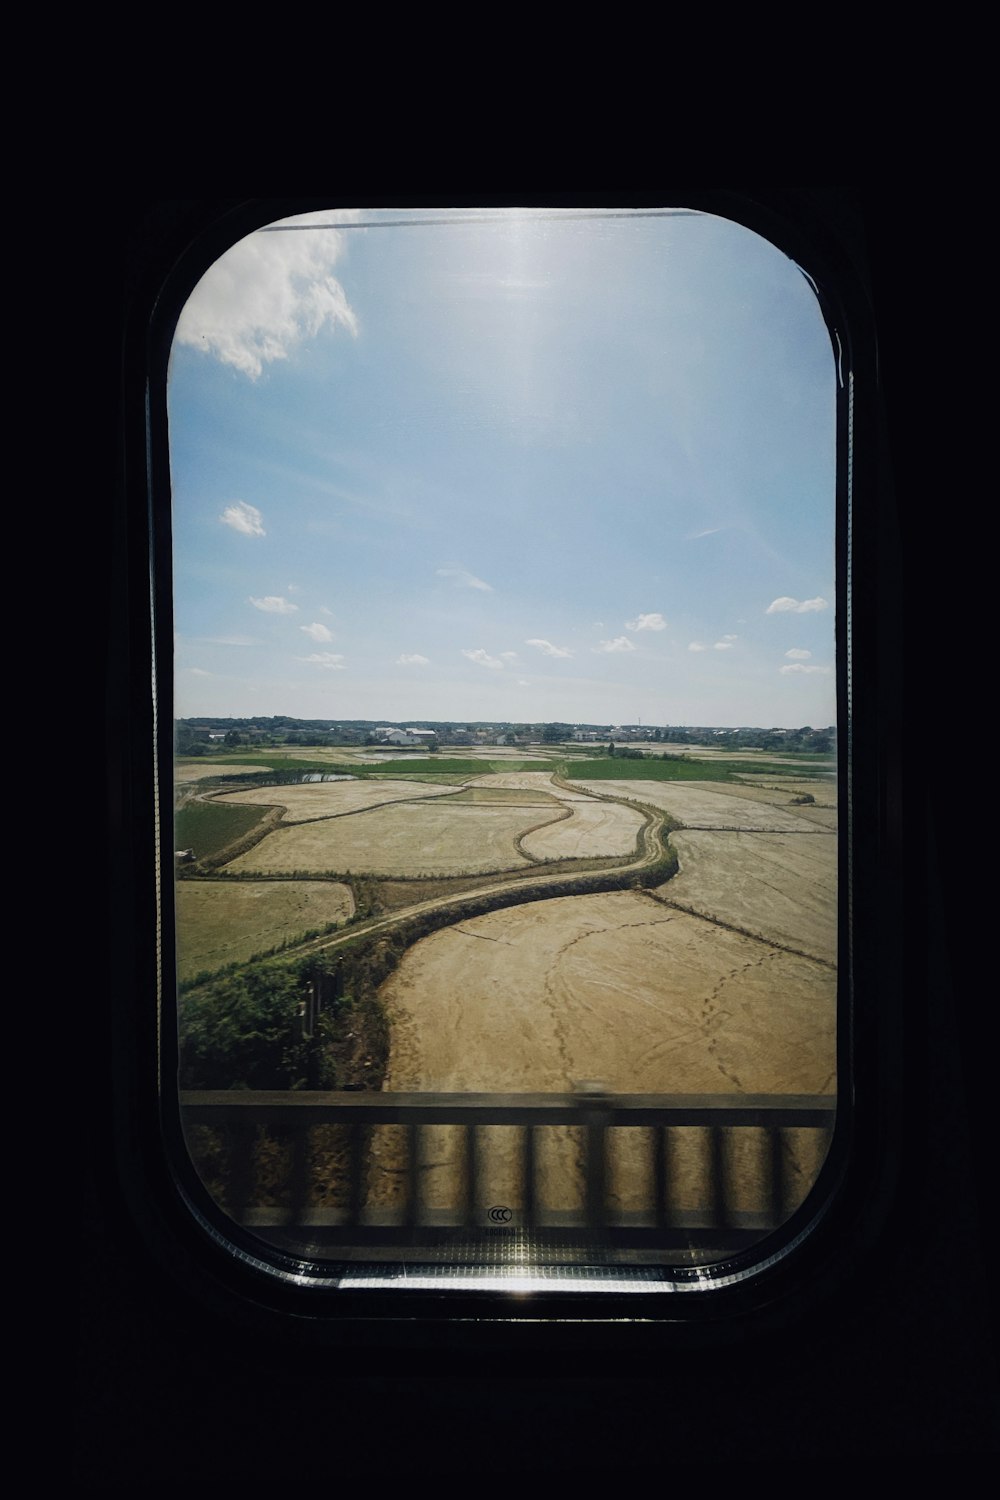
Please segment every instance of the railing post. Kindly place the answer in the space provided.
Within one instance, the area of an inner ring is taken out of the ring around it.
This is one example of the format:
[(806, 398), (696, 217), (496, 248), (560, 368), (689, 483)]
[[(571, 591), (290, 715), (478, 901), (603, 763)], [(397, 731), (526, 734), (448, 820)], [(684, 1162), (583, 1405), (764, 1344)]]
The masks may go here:
[(536, 1174), (535, 1127), (529, 1124), (523, 1127), (522, 1149), (523, 1203), (523, 1223), (526, 1228), (536, 1228), (537, 1213), (536, 1192)]
[(349, 1184), (349, 1223), (354, 1226), (360, 1224), (364, 1201), (364, 1170), (370, 1133), (368, 1128), (359, 1121), (347, 1127), (350, 1133), (349, 1162), (350, 1179)]
[(667, 1153), (666, 1126), (656, 1124), (652, 1127), (653, 1139), (653, 1189), (655, 1224), (662, 1228), (666, 1223), (669, 1206), (668, 1161)]
[(774, 1125), (767, 1130), (770, 1148), (770, 1199), (769, 1203), (770, 1227), (774, 1228), (782, 1223), (784, 1215), (784, 1148), (783, 1133), (780, 1126)]
[(711, 1222), (713, 1227), (723, 1227), (728, 1221), (728, 1187), (724, 1148), (723, 1128), (713, 1125), (709, 1127), (710, 1133), (710, 1180), (709, 1185)]
[(419, 1221), (420, 1175), (420, 1162), (421, 1128), (419, 1124), (406, 1125), (408, 1166), (407, 1177), (407, 1198), (405, 1214), (405, 1222), (408, 1228), (415, 1228)]
[(477, 1226), (478, 1209), (476, 1183), (476, 1126), (467, 1124), (462, 1131), (462, 1142), (464, 1150), (462, 1165), (462, 1201), (460, 1205), (463, 1220), (466, 1226), (470, 1228)]
[(253, 1149), (255, 1134), (252, 1126), (244, 1124), (238, 1118), (228, 1123), (224, 1126), (227, 1148), (227, 1160), (229, 1212), (236, 1223), (245, 1222), (247, 1208), (250, 1202), (253, 1180)]
[(298, 1119), (293, 1122), (291, 1129), (292, 1164), (290, 1178), (290, 1222), (295, 1225), (304, 1221), (309, 1195), (309, 1183), (310, 1131), (307, 1121)]
[(610, 1105), (606, 1088), (601, 1082), (581, 1081), (575, 1085), (574, 1094), (582, 1113), (586, 1136), (585, 1160), (586, 1164), (586, 1222), (591, 1231), (596, 1233), (605, 1229), (607, 1220), (606, 1197), (606, 1131)]

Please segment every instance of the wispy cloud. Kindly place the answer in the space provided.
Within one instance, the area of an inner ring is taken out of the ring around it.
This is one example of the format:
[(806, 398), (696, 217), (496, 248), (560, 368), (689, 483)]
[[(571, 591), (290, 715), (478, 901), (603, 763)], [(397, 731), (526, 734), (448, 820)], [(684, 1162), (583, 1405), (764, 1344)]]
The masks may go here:
[(225, 509), (219, 518), (220, 522), (245, 535), (252, 536), (262, 536), (266, 535), (262, 522), (262, 514), (258, 508), (242, 501), (237, 501)]
[(687, 534), (684, 540), (695, 540), (718, 533), (725, 528), (717, 526), (693, 532)]
[[(205, 273), (182, 310), (175, 336), (179, 343), (196, 348), (256, 381), (267, 363), (286, 359), (302, 339), (315, 336), (324, 326), (345, 328), (352, 336), (358, 332), (357, 320), (341, 284), (330, 274), (343, 250), (343, 235), (334, 229), (311, 232), (256, 232), (231, 247)], [(283, 223), (331, 222), (331, 214), (309, 214)]]
[(806, 664), (799, 662), (781, 666), (779, 670), (781, 674), (810, 673), (817, 673), (828, 675), (832, 669), (828, 666), (822, 666), (814, 664)]
[(733, 639), (728, 638), (724, 638), (715, 642), (712, 649), (719, 651), (733, 649)]
[(463, 649), (461, 654), (478, 665), (497, 670), (503, 670), (504, 663), (497, 658), (491, 656), (482, 648), (474, 650)]
[(286, 615), (298, 611), (298, 606), (280, 596), (266, 596), (262, 598), (256, 598), (250, 595), (250, 602), (259, 610), (269, 613)]
[(772, 614), (782, 612), (789, 612), (804, 613), (824, 610), (829, 607), (827, 601), (821, 597), (803, 601), (797, 600), (789, 596), (781, 596), (773, 601), (767, 608), (765, 614)]
[(333, 611), (324, 605), (319, 606), (319, 613), (320, 613), (328, 617), (333, 617)]
[(791, 648), (785, 652), (785, 657), (794, 660), (806, 660), (810, 658), (812, 654), (809, 650), (798, 648)]
[(656, 612), (639, 614), (635, 620), (626, 622), (626, 629), (635, 632), (646, 630), (661, 631), (667, 627), (667, 622), (661, 613)]
[(326, 669), (337, 670), (344, 668), (344, 658), (342, 654), (327, 652), (313, 653), (308, 656), (297, 658), (308, 663), (315, 664)]
[(396, 660), (396, 665), (401, 665), (405, 666), (409, 665), (422, 666), (429, 664), (429, 659), (421, 654), (415, 653), (402, 653)]
[(186, 669), (190, 675), (196, 675), (202, 677), (210, 677), (215, 675), (206, 670), (196, 667), (191, 667)]
[(707, 644), (697, 641), (691, 641), (688, 646), (688, 650), (692, 652), (701, 652), (711, 649)]
[(311, 624), (299, 627), (302, 632), (306, 634), (313, 640), (317, 642), (329, 642), (333, 640), (333, 634), (327, 627), (320, 622), (315, 622)]
[(711, 644), (698, 641), (689, 642), (688, 650), (694, 652), (713, 650), (722, 651), (732, 649), (733, 643), (739, 639), (738, 635), (728, 634)]
[(602, 641), (593, 650), (606, 653), (630, 652), (636, 649), (633, 643), (627, 637), (622, 636), (608, 640)]
[(465, 568), (456, 566), (436, 569), (437, 576), (453, 579), (456, 587), (465, 587), (485, 591), (493, 591), (491, 585), (478, 577)]
[(542, 638), (528, 638), (525, 643), (531, 645), (548, 656), (558, 658), (569, 658), (573, 656), (573, 652), (567, 648), (558, 646)]

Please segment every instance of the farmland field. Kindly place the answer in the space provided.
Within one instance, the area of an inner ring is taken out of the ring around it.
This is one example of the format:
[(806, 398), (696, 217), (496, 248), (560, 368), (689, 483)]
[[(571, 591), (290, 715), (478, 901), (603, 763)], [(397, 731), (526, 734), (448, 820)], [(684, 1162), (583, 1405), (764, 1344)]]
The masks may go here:
[(305, 932), (333, 922), (345, 921), (353, 912), (354, 904), (350, 889), (342, 884), (318, 881), (227, 882), (223, 881), (182, 881), (177, 887), (178, 970), (181, 981), (203, 971), (212, 971), (234, 962), (246, 961), (255, 954), (299, 937)]
[(193, 799), (177, 809), (175, 816), (175, 831), (176, 847), (194, 850), (195, 858), (200, 860), (218, 854), (264, 821), (266, 810), (262, 807), (223, 807), (209, 801)]
[(174, 782), (178, 785), (186, 785), (213, 777), (253, 772), (266, 773), (268, 767), (262, 763), (253, 764), (242, 762), (220, 762), (207, 758), (201, 758), (174, 765)]
[(284, 808), (283, 823), (292, 823), (352, 813), (389, 802), (441, 795), (449, 790), (445, 787), (417, 782), (359, 780), (260, 787), (220, 794), (212, 799), (213, 804), (249, 806), (280, 806)]
[(559, 808), (453, 805), (443, 802), (405, 802), (344, 818), (332, 818), (274, 831), (253, 849), (231, 862), (227, 869), (233, 872), (347, 871), (392, 875), (481, 873), (516, 868), (529, 863), (515, 848), (514, 839), (548, 818), (560, 817)]
[[(261, 819), (262, 837), (224, 865), (225, 880), (180, 882), (181, 976), (235, 961), (352, 913), (351, 890), (335, 881), (268, 880), (266, 876), (335, 873), (366, 881), (363, 910), (348, 932), (318, 939), (314, 952), (391, 930), (419, 904), (440, 910), (447, 924), (412, 943), (372, 999), (388, 1021), (388, 1053), (378, 1080), (387, 1091), (567, 1092), (586, 1079), (620, 1093), (836, 1094), (837, 807), (833, 779), (777, 773), (773, 760), (740, 773), (720, 760), (700, 762), (698, 779), (669, 776), (678, 764), (634, 761), (492, 758), (485, 755), (385, 760), (370, 779), (241, 788), (190, 805), (212, 813)], [(580, 1138), (568, 1127), (547, 1132), (539, 1148), (541, 1198), (549, 1207), (573, 1207), (582, 1193)], [(425, 1204), (446, 1207), (459, 1182), (460, 1139), (442, 1127), (426, 1132), (421, 1173)], [(623, 1208), (648, 1202), (648, 1160), (633, 1132), (613, 1132), (609, 1144), (614, 1200)], [(400, 1143), (390, 1126), (373, 1133), (367, 1202), (375, 1207), (396, 1203), (401, 1190)], [(680, 863), (674, 877), (652, 888), (566, 894), (567, 885), (604, 867), (615, 875), (659, 869), (664, 837)], [(705, 1175), (703, 1134), (692, 1128), (673, 1132), (672, 1182), (679, 1197), (698, 1208)], [(789, 1190), (799, 1201), (819, 1167), (817, 1135), (790, 1131), (786, 1138)], [(743, 1137), (726, 1145), (742, 1208), (761, 1208), (754, 1143)], [(459, 918), (450, 903), (486, 892), (491, 902), (525, 880), (537, 882), (523, 903)], [(508, 1199), (517, 1203), (518, 1133), (492, 1136), (490, 1174), (511, 1174)], [(677, 827), (658, 833), (652, 807), (666, 811)], [(545, 882), (561, 882), (546, 899)]]
[[(647, 894), (629, 892), (541, 901), (457, 924), (416, 944), (381, 990), (393, 1032), (386, 1086), (388, 1090), (567, 1092), (586, 1079), (623, 1093), (835, 1093), (836, 1071), (836, 977), (831, 967), (666, 907)], [(569, 1127), (547, 1132), (539, 1165), (539, 1193), (548, 1208), (570, 1208), (582, 1200), (581, 1142)], [(427, 1204), (446, 1207), (457, 1189), (462, 1144), (455, 1131), (434, 1131), (423, 1162), (423, 1191)], [(611, 1169), (618, 1207), (640, 1207), (649, 1200), (648, 1159), (630, 1132), (613, 1132)], [(704, 1182), (704, 1141), (699, 1130), (677, 1132), (673, 1168), (676, 1200), (699, 1206)], [(400, 1199), (399, 1143), (388, 1129), (375, 1139), (369, 1203), (392, 1204)], [(519, 1203), (517, 1131), (491, 1143), (492, 1180), (507, 1202)], [(817, 1143), (807, 1132), (792, 1133), (788, 1145), (793, 1194), (799, 1200), (820, 1167)], [(731, 1178), (744, 1208), (760, 1208), (762, 1191), (750, 1142), (737, 1143)]]
[(755, 799), (751, 790), (742, 788), (733, 789), (730, 785), (707, 782), (694, 785), (637, 781), (591, 781), (574, 777), (575, 784), (594, 792), (604, 790), (615, 795), (643, 801), (666, 810), (687, 827), (729, 827), (746, 830), (795, 832), (807, 826), (799, 807), (790, 807), (790, 796), (783, 798), (783, 805)]
[(535, 858), (548, 859), (626, 855), (634, 849), (638, 833), (644, 822), (642, 814), (619, 804), (596, 802), (571, 804), (570, 817), (554, 822), (526, 836), (522, 841), (523, 850)]
[(599, 1079), (621, 1092), (824, 1092), (832, 1090), (834, 1071), (835, 978), (829, 967), (665, 906), (643, 893), (622, 892), (535, 902), (468, 920), (427, 937), (413, 947), (381, 991), (392, 1019), (393, 1039), (386, 1089), (568, 1091), (578, 1079)]

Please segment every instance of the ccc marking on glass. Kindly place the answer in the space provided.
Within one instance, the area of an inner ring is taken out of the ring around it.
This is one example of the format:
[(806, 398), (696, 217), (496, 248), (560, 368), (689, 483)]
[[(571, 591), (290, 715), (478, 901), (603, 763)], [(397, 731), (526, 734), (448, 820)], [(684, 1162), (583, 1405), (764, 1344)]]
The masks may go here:
[(512, 1211), (509, 1207), (503, 1206), (493, 1206), (488, 1211), (488, 1217), (491, 1223), (509, 1223), (512, 1217)]

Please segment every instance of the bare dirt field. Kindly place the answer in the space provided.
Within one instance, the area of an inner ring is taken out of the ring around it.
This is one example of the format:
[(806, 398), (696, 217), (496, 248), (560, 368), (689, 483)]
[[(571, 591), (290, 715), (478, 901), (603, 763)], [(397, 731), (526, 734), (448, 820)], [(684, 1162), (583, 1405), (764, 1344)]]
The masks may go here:
[(477, 783), (453, 795), (451, 799), (451, 803), (467, 803), (480, 805), (493, 804), (504, 804), (508, 806), (522, 806), (557, 805), (560, 799), (551, 792), (539, 790), (521, 790)]
[(566, 1091), (579, 1079), (597, 1079), (622, 1092), (823, 1092), (831, 1089), (834, 1065), (835, 980), (829, 968), (664, 906), (641, 892), (621, 892), (533, 902), (460, 923), (417, 942), (381, 991), (393, 1021), (393, 1041), (386, 1089)]
[(527, 835), (522, 841), (523, 850), (537, 859), (553, 859), (627, 855), (634, 850), (638, 833), (644, 822), (642, 813), (616, 803), (576, 802), (571, 805), (571, 816)]
[(283, 823), (294, 823), (328, 816), (333, 817), (396, 801), (438, 796), (449, 792), (450, 788), (428, 783), (397, 781), (359, 780), (262, 787), (224, 794), (212, 799), (217, 802), (285, 807)]
[[(483, 873), (525, 867), (529, 862), (516, 851), (513, 840), (550, 815), (545, 807), (449, 806), (446, 798), (442, 803), (404, 802), (343, 818), (336, 818), (279, 829), (226, 867), (232, 871), (275, 872), (310, 870), (398, 875)], [(550, 816), (559, 817), (559, 809), (553, 808)]]
[(613, 795), (641, 801), (666, 810), (686, 827), (718, 827), (762, 831), (796, 831), (808, 826), (800, 816), (801, 808), (773, 805), (747, 797), (745, 789), (737, 788), (735, 796), (727, 783), (697, 782), (693, 783), (616, 780), (586, 782), (581, 779), (577, 784), (596, 792), (605, 790)]
[(502, 772), (470, 782), (471, 787), (506, 788), (529, 791), (531, 790), (542, 791), (562, 802), (592, 800), (590, 794), (576, 791), (568, 791), (555, 785), (549, 772)]
[[(567, 1092), (580, 1080), (598, 1080), (617, 1093), (831, 1093), (835, 1091), (836, 974), (828, 967), (663, 906), (646, 894), (625, 892), (541, 901), (463, 922), (418, 942), (380, 991), (393, 1023), (387, 1090)], [(580, 1204), (582, 1147), (576, 1130), (548, 1131), (540, 1175), (542, 1200), (553, 1209)], [(454, 1190), (460, 1142), (445, 1129), (435, 1132), (423, 1164), (423, 1190), (427, 1204), (445, 1206)], [(369, 1203), (395, 1203), (401, 1190), (398, 1149), (388, 1131), (374, 1146)], [(614, 1196), (623, 1206), (643, 1201), (645, 1155), (619, 1131)], [(689, 1129), (675, 1143), (678, 1190), (696, 1199), (705, 1177), (701, 1170), (702, 1132)], [(517, 1204), (516, 1141), (494, 1144), (493, 1185)], [(818, 1165), (815, 1137), (804, 1132), (792, 1155), (792, 1173), (806, 1187)], [(742, 1190), (752, 1207), (756, 1170), (748, 1161)]]
[(752, 834), (685, 830), (672, 833), (671, 840), (679, 855), (680, 871), (657, 892), (668, 903), (676, 902), (686, 908), (834, 965), (836, 958), (837, 928), (837, 839), (820, 831), (812, 835)]
[(317, 881), (235, 882), (187, 880), (178, 883), (176, 892), (178, 929), (178, 971), (181, 979), (189, 978), (205, 969), (210, 971), (250, 957), (315, 928), (350, 917), (355, 909), (352, 894), (347, 885)]

